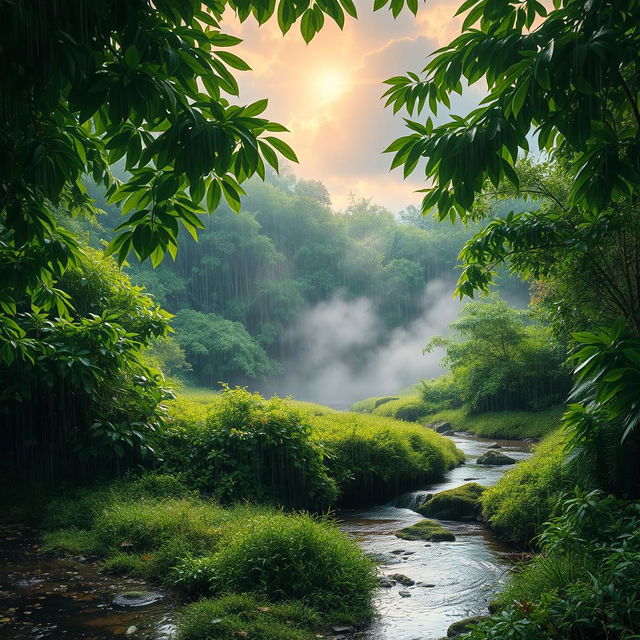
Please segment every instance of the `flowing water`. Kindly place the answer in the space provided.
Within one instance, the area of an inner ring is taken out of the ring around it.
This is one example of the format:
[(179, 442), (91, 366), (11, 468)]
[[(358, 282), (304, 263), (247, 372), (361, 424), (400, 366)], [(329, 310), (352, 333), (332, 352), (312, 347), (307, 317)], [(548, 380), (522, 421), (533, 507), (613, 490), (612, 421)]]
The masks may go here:
[[(473, 463), (492, 440), (457, 433), (452, 439), (467, 455), (467, 463), (448, 472), (445, 481), (399, 497), (395, 504), (403, 506), (384, 505), (365, 510), (340, 512), (342, 529), (356, 537), (366, 552), (375, 556), (384, 574), (401, 573), (416, 581), (415, 586), (380, 589), (377, 601), (380, 617), (371, 628), (356, 636), (370, 640), (431, 640), (444, 636), (449, 625), (459, 619), (486, 612), (487, 605), (516, 558), (516, 551), (497, 542), (483, 524), (444, 522), (456, 535), (456, 542), (425, 543), (398, 539), (393, 532), (423, 519), (409, 508), (420, 503), (426, 494), (452, 488), (472, 480), (484, 485), (494, 484), (506, 468), (481, 466)], [(96, 558), (56, 558), (38, 553), (38, 533), (23, 526), (3, 527), (0, 533), (0, 638), (8, 640), (70, 639), (103, 640), (128, 637), (149, 640), (168, 640), (174, 636), (174, 614), (179, 603), (166, 594), (159, 602), (137, 609), (122, 609), (114, 604), (114, 597), (126, 591), (151, 589), (139, 581), (100, 574)], [(521, 442), (498, 441), (504, 452), (516, 459), (529, 457), (529, 445)]]
[(381, 588), (376, 602), (380, 617), (363, 636), (370, 640), (432, 640), (445, 636), (449, 625), (463, 618), (486, 613), (488, 604), (499, 588), (519, 554), (513, 549), (497, 541), (482, 523), (441, 522), (457, 536), (454, 542), (405, 541), (393, 535), (400, 529), (420, 521), (423, 517), (408, 507), (418, 506), (427, 494), (453, 488), (472, 480), (486, 486), (494, 484), (508, 467), (476, 465), (475, 461), (487, 448), (490, 443), (499, 443), (503, 452), (519, 461), (530, 456), (530, 444), (518, 441), (507, 441), (475, 437), (469, 434), (457, 434), (451, 438), (466, 455), (467, 462), (449, 472), (444, 481), (400, 497), (394, 503), (403, 506), (385, 505), (362, 510), (344, 511), (339, 514), (342, 528), (357, 538), (362, 548), (376, 559), (384, 575), (400, 573), (415, 581), (415, 585), (407, 587), (397, 584), (391, 588)]

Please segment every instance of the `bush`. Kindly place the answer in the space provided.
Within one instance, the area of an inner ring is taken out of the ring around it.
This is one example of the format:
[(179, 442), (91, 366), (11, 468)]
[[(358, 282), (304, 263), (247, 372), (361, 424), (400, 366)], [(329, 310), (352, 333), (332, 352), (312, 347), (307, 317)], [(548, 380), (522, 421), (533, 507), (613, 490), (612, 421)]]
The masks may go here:
[(392, 399), (386, 402), (377, 405), (373, 412), (374, 415), (390, 417), (400, 420), (411, 422), (415, 422), (428, 412), (420, 397), (416, 396), (406, 396), (400, 398)]
[(588, 638), (592, 640), (631, 640), (637, 638), (640, 631), (640, 610), (637, 606), (640, 594), (640, 503), (617, 500), (594, 491), (584, 495), (578, 491), (575, 497), (564, 501), (561, 515), (546, 526), (541, 541), (544, 553), (522, 569), (500, 595), (496, 603), (500, 610), (491, 618), (481, 623), (466, 637), (475, 640), (556, 640)]
[(291, 508), (323, 510), (336, 500), (336, 484), (328, 477), (323, 461), (323, 451), (311, 438), (311, 429), (303, 413), (286, 400), (278, 398), (266, 399), (242, 389), (226, 389), (221, 397), (211, 404), (204, 420), (202, 409), (191, 411), (182, 409), (173, 422), (158, 438), (157, 449), (166, 471), (180, 474), (190, 486), (211, 494), (224, 503), (245, 499), (276, 503)]
[(312, 438), (321, 444), (327, 454), (326, 461), (331, 476), (336, 480), (340, 494), (340, 504), (347, 506), (380, 503), (411, 489), (439, 479), (445, 471), (463, 461), (464, 455), (457, 449), (452, 441), (429, 429), (388, 418), (350, 413), (338, 413), (324, 416), (308, 416), (312, 426)]
[[(275, 606), (273, 616), (261, 616), (252, 622), (259, 628), (264, 622), (269, 633), (284, 633), (286, 614), (299, 621), (302, 639), (308, 626), (316, 627), (321, 617), (311, 606), (322, 612), (322, 621), (349, 624), (363, 622), (372, 615), (372, 595), (377, 584), (374, 564), (349, 537), (328, 521), (318, 521), (308, 515), (287, 515), (271, 508), (239, 504), (229, 509), (197, 497), (132, 497), (132, 487), (159, 484), (142, 478), (93, 493), (85, 492), (79, 501), (93, 515), (88, 526), (60, 529), (46, 534), (44, 550), (77, 554), (95, 553), (105, 558), (103, 570), (121, 574), (131, 573), (168, 586), (174, 586), (193, 596), (215, 595), (234, 596), (188, 611), (184, 629), (192, 629), (186, 637), (228, 637), (215, 635), (225, 626), (208, 631), (211, 635), (197, 636), (199, 612), (234, 602), (237, 593), (253, 593), (269, 608)], [(241, 609), (243, 622), (256, 609)], [(280, 635), (256, 635), (260, 638), (297, 637)], [(240, 628), (229, 618), (230, 629)], [(170, 485), (165, 478), (160, 484)]]
[(457, 409), (463, 405), (462, 392), (459, 385), (455, 380), (452, 374), (449, 373), (438, 378), (420, 381), (420, 393), (421, 399), (427, 413), (431, 413), (444, 410)]
[(194, 576), (200, 586), (204, 583), (203, 576), (207, 575), (210, 593), (256, 593), (272, 601), (301, 600), (325, 611), (351, 613), (353, 623), (371, 616), (371, 597), (377, 584), (374, 563), (364, 555), (355, 542), (329, 523), (316, 521), (307, 515), (270, 514), (252, 519), (242, 527), (236, 527), (216, 554), (199, 564), (180, 567), (178, 580), (181, 585), (188, 584), (188, 569), (195, 569)]
[(563, 468), (565, 437), (564, 431), (558, 430), (535, 448), (534, 455), (528, 460), (521, 462), (505, 473), (495, 486), (488, 488), (481, 497), (483, 515), (490, 525), (502, 539), (524, 547), (531, 545), (535, 536), (539, 533), (544, 522), (554, 515), (554, 509), (562, 493), (577, 481)]
[(245, 498), (276, 503), (288, 507), (320, 510), (335, 502), (352, 505), (384, 501), (404, 491), (441, 477), (444, 471), (462, 461), (463, 457), (450, 440), (421, 427), (390, 419), (335, 411), (318, 405), (277, 398), (267, 400), (243, 390), (228, 390), (208, 404), (202, 397), (196, 405), (179, 399), (172, 403), (173, 424), (160, 435), (157, 446), (165, 470), (180, 474), (189, 485), (210, 493), (224, 502)]

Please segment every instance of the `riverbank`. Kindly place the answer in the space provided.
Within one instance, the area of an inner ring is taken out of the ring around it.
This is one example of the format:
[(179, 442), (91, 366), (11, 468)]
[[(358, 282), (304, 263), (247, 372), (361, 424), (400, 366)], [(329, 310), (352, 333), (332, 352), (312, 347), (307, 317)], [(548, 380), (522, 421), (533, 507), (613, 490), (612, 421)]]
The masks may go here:
[(373, 397), (354, 403), (351, 407), (352, 411), (362, 414), (369, 414), (428, 425), (440, 422), (450, 423), (452, 431), (462, 431), (485, 437), (512, 439), (540, 439), (551, 433), (559, 427), (562, 416), (566, 409), (562, 406), (555, 406), (539, 411), (508, 411), (477, 413), (471, 414), (464, 408), (434, 410), (425, 403), (420, 396), (414, 392), (408, 395)]

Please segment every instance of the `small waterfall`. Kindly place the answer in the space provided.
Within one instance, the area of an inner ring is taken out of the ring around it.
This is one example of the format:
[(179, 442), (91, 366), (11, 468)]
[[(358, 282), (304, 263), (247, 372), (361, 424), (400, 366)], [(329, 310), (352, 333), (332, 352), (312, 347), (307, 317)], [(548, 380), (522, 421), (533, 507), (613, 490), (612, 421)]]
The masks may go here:
[(427, 491), (422, 490), (420, 491), (416, 491), (404, 493), (393, 500), (390, 504), (397, 508), (404, 508), (414, 510), (420, 505), (430, 498), (433, 494)]

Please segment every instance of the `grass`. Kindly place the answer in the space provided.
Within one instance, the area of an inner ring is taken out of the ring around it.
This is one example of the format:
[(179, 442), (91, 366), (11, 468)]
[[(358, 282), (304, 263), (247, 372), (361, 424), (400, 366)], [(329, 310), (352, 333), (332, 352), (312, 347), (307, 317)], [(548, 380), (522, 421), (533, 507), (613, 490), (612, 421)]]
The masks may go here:
[(458, 487), (435, 494), (416, 509), (420, 514), (429, 517), (448, 520), (474, 520), (480, 515), (481, 509), (480, 498), (486, 488), (474, 482), (469, 482)]
[(541, 438), (553, 432), (559, 427), (564, 407), (553, 407), (539, 412), (525, 412), (521, 411), (503, 412), (491, 412), (475, 415), (468, 415), (464, 409), (447, 410), (425, 416), (422, 421), (426, 424), (443, 421), (450, 422), (455, 431), (467, 431), (479, 436), (510, 439)]
[(569, 477), (563, 465), (564, 455), (565, 433), (561, 430), (557, 430), (553, 434), (549, 435), (535, 448), (533, 457), (521, 462), (505, 473), (495, 486), (486, 489), (481, 498), (482, 508), (484, 517), (501, 538), (523, 547), (531, 546), (534, 538), (540, 531), (542, 526), (554, 513), (554, 506), (562, 493), (575, 484), (576, 480)]
[[(374, 564), (347, 535), (326, 519), (318, 519), (306, 514), (287, 514), (271, 507), (239, 504), (229, 508), (192, 495), (161, 497), (150, 492), (144, 497), (134, 497), (131, 487), (171, 484), (164, 476), (156, 476), (154, 481), (134, 479), (92, 492), (86, 491), (66, 505), (60, 500), (52, 506), (65, 514), (49, 521), (65, 521), (65, 526), (46, 533), (42, 551), (78, 554), (96, 554), (104, 559), (103, 570), (120, 574), (132, 574), (165, 586), (177, 588), (192, 597), (215, 597), (186, 609), (181, 625), (181, 638), (230, 638), (247, 624), (257, 638), (306, 638), (323, 624), (361, 624), (373, 616), (372, 597), (377, 584)], [(219, 623), (211, 624), (211, 618), (220, 619)]]
[(326, 628), (325, 617), (316, 610), (299, 601), (272, 603), (247, 594), (234, 594), (215, 599), (205, 599), (187, 606), (180, 615), (178, 626), (178, 640), (236, 640), (243, 637), (255, 640), (313, 640), (317, 637), (314, 631), (321, 631)]
[(463, 456), (450, 440), (418, 425), (375, 415), (336, 411), (320, 405), (279, 398), (265, 399), (242, 390), (229, 390), (207, 403), (201, 393), (197, 396), (202, 402), (192, 404), (185, 399), (172, 402), (172, 422), (158, 438), (157, 449), (164, 461), (163, 470), (184, 478), (190, 486), (213, 495), (223, 502), (246, 499), (283, 505), (287, 507), (322, 512), (332, 505), (355, 506), (384, 501), (427, 482), (439, 479), (445, 471), (463, 461)]
[(352, 412), (341, 412), (333, 414), (308, 416), (311, 427), (311, 437), (326, 451), (326, 463), (331, 477), (335, 479), (338, 487), (340, 504), (352, 506), (383, 501), (417, 486), (440, 478), (446, 470), (460, 463), (465, 458), (451, 440), (421, 426), (375, 415), (364, 415)]
[(425, 406), (420, 396), (414, 395), (412, 396), (407, 396), (391, 400), (382, 404), (378, 404), (374, 409), (372, 413), (375, 415), (390, 417), (400, 420), (412, 422), (417, 421), (427, 413)]
[(401, 529), (394, 534), (400, 538), (406, 540), (418, 540), (438, 542), (441, 541), (455, 541), (455, 535), (450, 531), (438, 523), (432, 520), (425, 519), (415, 524)]

